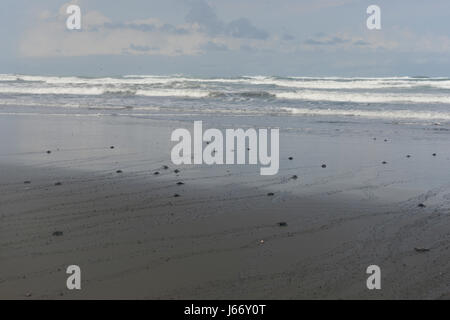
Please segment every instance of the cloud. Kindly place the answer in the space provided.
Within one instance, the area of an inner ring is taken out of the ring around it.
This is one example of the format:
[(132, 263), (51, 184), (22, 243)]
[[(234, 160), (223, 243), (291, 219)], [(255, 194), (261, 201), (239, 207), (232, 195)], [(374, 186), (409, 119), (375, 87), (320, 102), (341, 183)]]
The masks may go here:
[(238, 38), (261, 39), (263, 40), (268, 38), (268, 34), (267, 32), (252, 25), (248, 19), (244, 18), (240, 18), (232, 21), (227, 25), (227, 32), (232, 36)]
[(206, 51), (228, 51), (229, 49), (225, 44), (217, 43), (210, 41), (208, 41), (204, 46), (203, 44), (203, 49)]
[(382, 51), (394, 53), (416, 52), (417, 53), (436, 53), (441, 54), (450, 53), (450, 37), (446, 35), (438, 35), (434, 34), (422, 35), (414, 33), (408, 29), (393, 27), (388, 30), (384, 29), (385, 32), (368, 32), (358, 35), (346, 33), (341, 33), (333, 35), (328, 35), (324, 33), (317, 33), (303, 42), (303, 49), (310, 50), (314, 50), (318, 48), (322, 50), (338, 50), (349, 51), (354, 50), (359, 51), (364, 50), (368, 52)]
[(167, 56), (198, 55), (208, 51), (222, 51), (232, 49), (238, 50), (244, 40), (248, 46), (257, 46), (257, 40), (265, 41), (268, 37), (268, 33), (256, 27), (246, 18), (240, 18), (227, 23), (221, 21), (210, 6), (202, 1), (195, 1), (186, 17), (186, 23), (176, 25), (167, 23), (154, 18), (125, 21), (114, 21), (97, 11), (82, 10), (82, 30), (75, 30), (71, 31), (66, 29), (66, 9), (69, 4), (63, 5), (57, 13), (46, 11), (37, 14), (37, 20), (33, 27), (25, 31), (20, 41), (19, 50), (21, 56), (30, 57), (81, 56), (98, 55), (119, 55), (123, 54), (140, 55), (162, 55)]
[(359, 46), (365, 46), (370, 45), (370, 43), (366, 41), (362, 40), (356, 40), (358, 41), (354, 41), (353, 44)]
[(284, 1), (279, 1), (278, 6), (283, 10), (287, 10), (292, 13), (299, 14), (309, 14), (326, 9), (344, 6), (361, 1), (359, 0), (316, 0), (312, 1), (296, 0), (286, 0)]
[(194, 2), (189, 12), (186, 17), (186, 21), (192, 23), (196, 23), (207, 33), (211, 35), (226, 35), (237, 38), (257, 39), (266, 40), (269, 36), (268, 32), (253, 25), (249, 19), (245, 18), (240, 18), (233, 20), (228, 23), (220, 20), (210, 5), (203, 1), (199, 0)]
[(186, 16), (185, 20), (189, 23), (195, 23), (201, 26), (202, 30), (212, 35), (222, 34), (225, 27), (223, 22), (219, 19), (214, 11), (206, 2), (202, 1), (195, 1), (191, 4), (191, 8)]
[(107, 22), (101, 25), (88, 29), (88, 31), (97, 31), (101, 28), (112, 29), (127, 29), (145, 32), (159, 32), (173, 34), (181, 35), (185, 35), (189, 34), (192, 30), (186, 27), (182, 27), (176, 26), (169, 24), (163, 24), (158, 22), (154, 19), (150, 19), (148, 21), (122, 22), (111, 23), (113, 22)]
[[(113, 20), (100, 12), (82, 7), (82, 31), (70, 31), (66, 29), (66, 9), (68, 3), (55, 12), (47, 11), (36, 12), (36, 22), (28, 29), (23, 32), (19, 42), (19, 52), (22, 57), (66, 57), (100, 55), (138, 55), (189, 56), (228, 51), (231, 52), (271, 54), (298, 54), (321, 51), (366, 52), (381, 50), (392, 52), (425, 52), (445, 54), (450, 53), (450, 37), (446, 35), (428, 34), (418, 35), (406, 29), (395, 28), (385, 29), (381, 32), (372, 32), (364, 30), (358, 34), (346, 32), (337, 32), (333, 34), (315, 33), (301, 40), (301, 35), (281, 27), (280, 34), (271, 33), (253, 24), (248, 18), (242, 17), (225, 21), (218, 16), (213, 7), (203, 0), (191, 2), (184, 20), (179, 23), (169, 23), (150, 17), (120, 21)], [(332, 6), (331, 2), (322, 0), (316, 4), (322, 6)], [(342, 0), (341, 4), (348, 2)]]
[(309, 39), (305, 41), (306, 44), (313, 45), (329, 45), (331, 46), (345, 44), (351, 42), (347, 39), (344, 39), (340, 37), (335, 36), (331, 38), (320, 39), (316, 40), (317, 39)]
[(304, 43), (300, 50), (304, 50), (309, 51), (318, 49), (332, 51), (341, 51), (350, 52), (355, 50), (359, 51), (364, 50), (375, 50), (379, 49), (390, 50), (394, 47), (393, 41), (386, 41), (370, 36), (364, 39), (361, 35), (357, 35), (345, 33), (340, 33), (331, 35), (320, 32), (302, 42)]
[(370, 47), (375, 48), (380, 45), (377, 41), (367, 41), (358, 36), (348, 34), (344, 34), (328, 35), (322, 32), (314, 34), (314, 36), (304, 41), (305, 45), (310, 48), (318, 47), (334, 49), (347, 49), (349, 50), (356, 47), (361, 48), (366, 47)]
[(295, 39), (296, 38), (292, 35), (288, 33), (284, 33), (282, 36), (282, 39), (286, 41), (291, 41)]
[(131, 44), (129, 48), (130, 49), (134, 51), (147, 52), (153, 49), (153, 50), (157, 50), (160, 48), (156, 47), (143, 46)]
[(115, 22), (97, 11), (82, 11), (82, 30), (66, 30), (66, 20), (68, 16), (65, 12), (68, 4), (64, 4), (56, 14), (46, 12), (37, 14), (37, 22), (29, 29), (25, 31), (20, 41), (19, 50), (21, 56), (30, 57), (82, 56), (97, 55), (119, 55), (123, 54), (146, 55), (164, 55), (168, 56), (189, 55), (196, 55), (202, 52), (201, 47), (208, 41), (196, 25), (189, 24), (183, 25), (173, 25), (161, 22), (157, 19), (136, 20), (121, 22)]
[[(347, 46), (352, 45), (353, 41), (351, 37), (349, 36), (343, 36), (337, 35), (329, 36), (323, 33), (317, 33), (314, 38), (310, 38), (304, 41), (304, 45), (305, 44), (312, 47), (318, 46), (339, 47), (343, 47)], [(359, 38), (358, 40), (355, 41), (359, 41)]]

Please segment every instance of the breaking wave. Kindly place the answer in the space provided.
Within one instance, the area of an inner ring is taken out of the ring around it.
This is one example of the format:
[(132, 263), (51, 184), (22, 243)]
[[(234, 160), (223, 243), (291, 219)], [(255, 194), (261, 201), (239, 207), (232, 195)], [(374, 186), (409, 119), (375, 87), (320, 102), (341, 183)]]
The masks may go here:
[(450, 120), (450, 112), (433, 112), (423, 111), (401, 110), (393, 110), (389, 111), (379, 110), (365, 110), (351, 109), (347, 110), (331, 109), (290, 108), (289, 108), (282, 108), (287, 112), (297, 115), (314, 116), (336, 116), (359, 117), (385, 119), (409, 119), (432, 120)]
[(229, 78), (202, 78), (179, 75), (162, 76), (142, 75), (131, 75), (116, 77), (102, 77), (98, 78), (0, 74), (0, 107), (2, 112), (50, 107), (60, 109), (65, 112), (75, 108), (106, 113), (110, 110), (126, 110), (132, 113), (139, 111), (150, 114), (154, 112), (180, 114), (197, 113), (210, 113), (252, 116), (263, 115), (354, 117), (380, 119), (401, 119), (438, 120), (450, 121), (450, 78), (402, 77), (376, 78), (300, 77), (245, 76)]
[(284, 92), (276, 93), (277, 98), (294, 100), (315, 101), (343, 102), (358, 103), (433, 103), (450, 104), (450, 95), (423, 94), (403, 93), (371, 93), (349, 92), (327, 91), (320, 91), (304, 90), (306, 91)]

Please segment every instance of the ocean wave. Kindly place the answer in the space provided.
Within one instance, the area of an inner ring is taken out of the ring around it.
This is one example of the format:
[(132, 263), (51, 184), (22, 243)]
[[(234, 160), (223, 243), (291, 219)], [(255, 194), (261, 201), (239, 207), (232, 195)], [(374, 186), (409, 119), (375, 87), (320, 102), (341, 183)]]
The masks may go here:
[(0, 93), (12, 94), (35, 95), (102, 95), (105, 91), (104, 89), (96, 87), (34, 87), (17, 87), (9, 86), (7, 87), (0, 87)]
[(136, 75), (132, 76), (91, 78), (75, 77), (39, 76), (0, 74), (0, 82), (37, 82), (52, 85), (139, 85), (165, 86), (168, 88), (176, 84), (185, 83), (202, 83), (214, 85), (236, 85), (243, 84), (251, 86), (273, 86), (281, 88), (314, 89), (321, 89), (332, 90), (345, 89), (349, 90), (354, 89), (380, 89), (393, 88), (404, 89), (426, 87), (441, 89), (450, 89), (450, 78), (420, 78), (404, 77), (370, 78), (318, 77), (279, 77), (257, 76), (249, 76), (230, 78), (200, 78), (181, 76), (140, 76)]
[(450, 120), (450, 113), (446, 112), (417, 111), (409, 110), (382, 110), (367, 110), (351, 109), (347, 110), (337, 109), (326, 109), (304, 108), (281, 108), (285, 111), (294, 115), (317, 116), (336, 116), (357, 117), (361, 117), (379, 119), (408, 119), (431, 120)]
[(210, 92), (209, 91), (195, 90), (172, 89), (163, 89), (159, 90), (138, 90), (136, 91), (136, 95), (140, 96), (159, 97), (176, 97), (197, 98), (201, 98), (208, 97)]
[(248, 99), (272, 99), (276, 98), (276, 94), (265, 91), (256, 90), (254, 91), (234, 91), (230, 92), (222, 91), (213, 91), (209, 92), (208, 97), (213, 98), (222, 98), (241, 99), (239, 98)]
[(397, 103), (450, 104), (450, 78), (424, 78), (398, 77), (384, 78), (292, 77), (245, 76), (233, 78), (196, 78), (179, 75), (171, 76), (132, 76), (93, 78), (19, 75), (0, 74), (0, 94), (27, 95), (60, 95), (113, 96), (132, 97), (136, 96), (151, 97), (167, 97), (201, 99), (205, 98), (236, 102), (253, 100), (257, 101), (262, 100), (269, 102), (276, 99), (289, 100), (349, 103)]
[(210, 98), (214, 99), (227, 98), (232, 100), (247, 99), (261, 99), (265, 100), (278, 99), (308, 101), (341, 102), (354, 103), (409, 103), (450, 104), (450, 95), (419, 93), (421, 94), (405, 93), (380, 93), (336, 91), (299, 90), (293, 91), (263, 91), (259, 90), (249, 91), (213, 91), (205, 89), (175, 89), (153, 88), (145, 89), (113, 88), (97, 86), (87, 87), (69, 87), (65, 86), (51, 87), (21, 86), (0, 86), (0, 94), (37, 95), (80, 95), (93, 96), (97, 95), (124, 96), (171, 97), (197, 98)]
[(28, 95), (107, 95), (134, 96), (165, 97), (186, 97), (197, 98), (206, 97), (210, 94), (208, 91), (194, 90), (165, 89), (155, 90), (140, 90), (118, 89), (114, 89), (98, 87), (0, 87), (0, 93)]
[(252, 98), (263, 99), (276, 98), (275, 94), (265, 91), (238, 91), (234, 92), (220, 91), (213, 91), (201, 89), (186, 89), (182, 88), (176, 89), (155, 88), (143, 89), (114, 88), (104, 87), (70, 87), (64, 86), (52, 87), (6, 86), (8, 87), (0, 87), (0, 93), (18, 94), (25, 95), (95, 95), (128, 96), (166, 97), (204, 98), (220, 98), (224, 97), (252, 99)]
[(329, 91), (320, 91), (304, 90), (306, 91), (282, 92), (275, 93), (276, 97), (282, 99), (313, 101), (343, 102), (354, 103), (427, 103), (446, 104), (450, 104), (450, 95), (443, 96), (428, 94), (404, 94), (406, 93), (399, 94), (365, 93), (360, 93)]
[(264, 91), (247, 91), (243, 92), (239, 92), (238, 95), (243, 97), (246, 98), (261, 98), (265, 99), (272, 98), (276, 98), (276, 95), (272, 93)]
[(137, 92), (136, 90), (116, 89), (106, 89), (108, 90), (104, 90), (102, 94), (105, 95), (112, 95), (129, 96), (134, 96), (138, 93)]
[(311, 89), (337, 90), (342, 89), (348, 90), (357, 89), (364, 89), (368, 90), (379, 89), (410, 89), (423, 87), (427, 87), (441, 89), (450, 89), (450, 80), (446, 81), (420, 81), (383, 79), (363, 80), (343, 80), (345, 79), (334, 80), (314, 79), (316, 80), (306, 79), (301, 79), (294, 81), (290, 79), (289, 80), (275, 79), (266, 79), (262, 80), (253, 80), (248, 82), (255, 85), (271, 85), (284, 88)]
[(234, 83), (249, 82), (245, 79), (233, 78), (228, 79), (224, 78), (195, 78), (171, 76), (135, 76), (113, 77), (88, 78), (78, 77), (68, 77), (46, 76), (14, 75), (0, 75), (0, 82), (12, 81), (39, 82), (48, 84), (69, 85), (109, 85), (158, 85), (169, 85), (174, 83), (185, 82), (212, 83)]

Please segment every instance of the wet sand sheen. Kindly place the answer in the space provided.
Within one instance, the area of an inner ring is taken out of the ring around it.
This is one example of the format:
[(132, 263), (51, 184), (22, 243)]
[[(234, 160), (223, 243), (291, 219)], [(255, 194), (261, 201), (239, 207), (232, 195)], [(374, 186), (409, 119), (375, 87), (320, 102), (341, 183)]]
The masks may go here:
[[(368, 154), (365, 158), (341, 160), (333, 146), (337, 141), (330, 138), (283, 136), (281, 142), (290, 145), (301, 138), (305, 151), (310, 141), (317, 146), (317, 140), (325, 144), (314, 153), (297, 153), (298, 144), (293, 148), (282, 148), (280, 174), (273, 177), (260, 177), (257, 168), (232, 167), (173, 167), (164, 155), (168, 154), (163, 138), (170, 132), (171, 124), (165, 124), (165, 131), (147, 125), (144, 144), (140, 129), (123, 139), (119, 135), (130, 131), (130, 125), (113, 122), (102, 124), (111, 131), (96, 136), (89, 130), (72, 140), (65, 136), (55, 141), (59, 148), (42, 148), (42, 154), (19, 153), (27, 151), (34, 152), (37, 148), (28, 146), (0, 157), (0, 230), (0, 298), (110, 298), (187, 299), (208, 298), (249, 299), (270, 298), (444, 298), (448, 296), (449, 242), (450, 189), (441, 171), (448, 165), (448, 156), (442, 148), (433, 158), (432, 146), (379, 141), (373, 148), (384, 148), (382, 154)], [(82, 291), (70, 293), (65, 287), (65, 268), (73, 263), (82, 268)], [(366, 290), (366, 267), (372, 264), (380, 265), (383, 276), (383, 290), (375, 292)], [(359, 151), (350, 137), (339, 139), (342, 154), (348, 155), (346, 147), (364, 155), (364, 144), (358, 144)], [(84, 153), (79, 151), (88, 137), (94, 137)], [(110, 134), (117, 137), (110, 144), (102, 140)], [(414, 158), (406, 159), (406, 149), (413, 151)], [(151, 145), (147, 153), (142, 152), (142, 145)], [(134, 141), (125, 151), (124, 141)]]

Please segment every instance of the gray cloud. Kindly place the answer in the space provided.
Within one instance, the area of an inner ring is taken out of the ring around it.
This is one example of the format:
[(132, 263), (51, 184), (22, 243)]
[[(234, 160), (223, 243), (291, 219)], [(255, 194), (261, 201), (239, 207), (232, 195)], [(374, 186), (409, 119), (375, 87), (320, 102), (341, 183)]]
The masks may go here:
[(196, 1), (191, 3), (191, 8), (188, 14), (186, 15), (185, 20), (190, 23), (196, 23), (200, 25), (204, 31), (210, 34), (214, 35), (223, 33), (225, 25), (217, 16), (213, 9), (209, 5), (203, 1)]
[(108, 22), (103, 24), (103, 27), (109, 29), (129, 29), (141, 31), (146, 32), (154, 31), (157, 29), (155, 25), (150, 24), (146, 24), (128, 23), (120, 23), (122, 22), (116, 23)]
[(227, 35), (236, 38), (242, 38), (264, 40), (268, 38), (269, 36), (268, 32), (253, 25), (249, 19), (245, 18), (239, 18), (227, 23), (220, 20), (212, 8), (205, 2), (201, 0), (192, 3), (191, 8), (186, 17), (186, 21), (190, 23), (196, 23), (201, 26), (203, 31), (211, 35)]
[(346, 39), (336, 36), (329, 38), (309, 39), (305, 41), (306, 44), (311, 45), (324, 45), (329, 46), (345, 44), (350, 42), (350, 40)]
[(204, 45), (202, 46), (202, 50), (203, 49), (207, 51), (225, 51), (229, 50), (227, 46), (223, 44), (218, 44), (211, 41), (209, 41)]
[[(379, 73), (384, 71), (379, 66), (391, 66), (401, 71), (393, 62), (398, 60), (404, 69), (416, 74), (423, 73), (426, 65), (443, 74), (449, 67), (450, 39), (447, 31), (448, 21), (441, 16), (450, 9), (449, 0), (439, 0), (439, 5), (425, 6), (418, 0), (407, 0), (415, 9), (404, 15), (399, 6), (386, 1), (382, 10), (398, 17), (394, 20), (384, 20), (383, 30), (375, 32), (367, 30), (365, 23), (365, 6), (342, 6), (355, 0), (185, 0), (136, 0), (111, 6), (107, 0), (89, 1), (82, 0), (82, 31), (68, 31), (65, 27), (67, 16), (64, 6), (59, 9), (58, 1), (43, 0), (29, 12), (30, 23), (22, 24), (25, 20), (22, 5), (29, 0), (2, 0), (8, 4), (8, 11), (4, 15), (4, 28), (0, 28), (4, 49), (0, 53), (0, 60), (4, 69), (9, 71), (26, 70), (29, 65), (36, 65), (36, 70), (41, 70), (40, 61), (58, 59), (58, 66), (70, 66), (74, 60), (74, 70), (85, 65), (84, 61), (90, 61), (88, 71), (103, 61), (107, 55), (122, 63), (111, 64), (112, 70), (128, 72), (139, 62), (150, 73), (159, 68), (163, 72), (200, 72), (203, 66), (207, 72), (266, 73), (289, 74), (310, 72), (334, 73), (346, 73), (345, 69)], [(369, 60), (367, 56), (375, 53), (384, 55), (375, 55)], [(154, 61), (152, 68), (145, 64)]]
[(143, 46), (131, 44), (129, 48), (135, 51), (146, 52), (152, 50), (157, 49), (159, 48), (153, 48), (149, 46)]
[[(169, 24), (165, 24), (161, 26), (158, 26), (154, 24), (148, 23), (127, 23), (117, 22), (113, 23), (108, 21), (101, 26), (107, 29), (127, 29), (140, 31), (145, 32), (162, 32), (174, 34), (183, 35), (188, 34), (190, 31), (184, 28), (179, 27)], [(99, 26), (93, 26), (89, 31), (99, 31)]]
[(296, 38), (292, 35), (287, 33), (285, 33), (282, 35), (282, 39), (286, 41), (291, 41), (295, 39)]
[(354, 41), (353, 44), (359, 46), (365, 46), (370, 45), (370, 43), (363, 40), (356, 40), (358, 41)]
[(227, 26), (227, 32), (232, 36), (238, 38), (243, 38), (258, 39), (263, 40), (268, 38), (268, 34), (266, 31), (253, 26), (249, 20), (245, 18), (242, 18), (231, 21)]
[(240, 49), (241, 51), (251, 53), (256, 52), (256, 49), (255, 48), (245, 44), (244, 44), (240, 46)]

